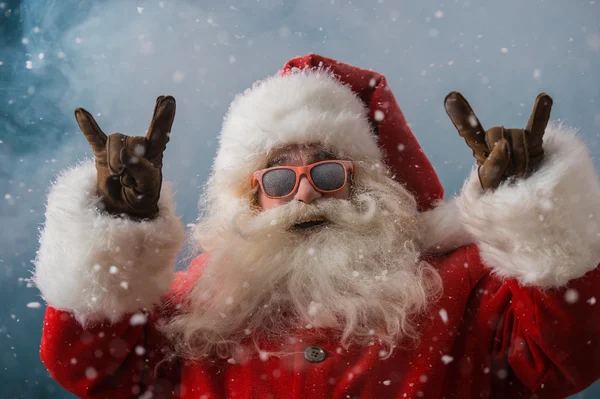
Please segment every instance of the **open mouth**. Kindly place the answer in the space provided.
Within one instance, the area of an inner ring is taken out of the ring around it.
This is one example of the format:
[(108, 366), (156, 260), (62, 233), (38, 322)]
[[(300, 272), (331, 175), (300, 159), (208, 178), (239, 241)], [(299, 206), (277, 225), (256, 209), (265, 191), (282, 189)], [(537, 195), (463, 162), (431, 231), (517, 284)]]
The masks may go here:
[(325, 220), (315, 220), (311, 221), (301, 222), (294, 225), (294, 229), (301, 230), (307, 230), (311, 229), (316, 228), (325, 224)]

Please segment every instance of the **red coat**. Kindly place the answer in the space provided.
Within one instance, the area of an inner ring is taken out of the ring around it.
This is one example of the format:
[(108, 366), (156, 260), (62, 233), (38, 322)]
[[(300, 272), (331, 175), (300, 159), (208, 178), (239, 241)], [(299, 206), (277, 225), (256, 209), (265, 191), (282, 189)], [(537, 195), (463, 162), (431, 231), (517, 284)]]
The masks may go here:
[[(165, 343), (155, 328), (157, 313), (151, 314), (146, 324), (131, 326), (129, 316), (114, 325), (107, 324), (84, 330), (70, 314), (47, 307), (40, 356), (52, 376), (66, 389), (83, 398), (134, 398), (141, 392), (153, 391), (153, 398), (262, 398), (517, 398), (521, 397), (560, 398), (580, 391), (600, 377), (600, 313), (595, 296), (600, 294), (600, 270), (596, 268), (584, 277), (571, 281), (566, 288), (543, 292), (538, 289), (521, 287), (515, 280), (500, 281), (481, 261), (477, 246), (471, 245), (459, 249), (446, 256), (428, 259), (439, 271), (444, 283), (444, 293), (423, 324), (419, 346), (413, 350), (397, 350), (388, 359), (380, 359), (380, 348), (374, 346), (346, 351), (339, 348), (333, 336), (326, 331), (311, 331), (300, 327), (288, 335), (295, 338), (296, 354), (284, 358), (254, 359), (245, 364), (195, 364), (180, 362), (158, 368), (158, 376), (152, 372), (162, 359), (160, 347)], [(178, 273), (171, 296), (177, 297), (192, 283), (204, 260), (200, 256), (187, 273)], [(305, 360), (304, 351), (308, 346), (317, 346), (325, 351), (326, 357), (320, 364)], [(267, 345), (278, 346), (277, 341)]]

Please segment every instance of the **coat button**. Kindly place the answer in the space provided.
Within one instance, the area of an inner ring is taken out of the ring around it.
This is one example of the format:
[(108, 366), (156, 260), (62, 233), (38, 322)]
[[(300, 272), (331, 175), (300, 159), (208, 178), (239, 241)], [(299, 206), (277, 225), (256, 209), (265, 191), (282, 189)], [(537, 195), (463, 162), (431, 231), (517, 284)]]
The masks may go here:
[(317, 346), (310, 346), (306, 348), (304, 352), (304, 356), (306, 360), (312, 363), (319, 363), (323, 361), (326, 357), (326, 352), (321, 348)]

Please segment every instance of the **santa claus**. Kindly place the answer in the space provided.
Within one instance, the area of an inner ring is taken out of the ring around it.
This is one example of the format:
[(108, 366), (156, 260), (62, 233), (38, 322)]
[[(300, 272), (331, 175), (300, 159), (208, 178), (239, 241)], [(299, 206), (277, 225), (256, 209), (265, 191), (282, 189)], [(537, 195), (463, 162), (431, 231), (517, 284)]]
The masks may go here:
[(589, 153), (572, 128), (548, 123), (552, 101), (548, 95), (540, 95), (525, 129), (483, 128), (465, 99), (456, 91), (446, 97), (446, 111), (478, 161), (459, 196), (444, 204), (441, 184), (408, 126), (383, 76), (313, 54), (289, 61), (280, 74), (260, 81), (233, 101), (224, 122), (214, 166), (201, 203), (201, 215), (192, 233), (196, 256), (186, 271), (175, 273), (175, 261), (185, 237), (168, 184), (162, 184), (161, 164), (175, 114), (175, 99), (159, 96), (146, 138), (103, 133), (88, 111), (76, 109), (75, 116), (95, 155), (95, 163), (86, 162), (62, 173), (50, 190), (34, 278), (47, 304), (40, 356), (54, 379), (81, 398), (465, 398), (561, 398), (582, 390), (600, 377), (600, 270), (600, 183)]

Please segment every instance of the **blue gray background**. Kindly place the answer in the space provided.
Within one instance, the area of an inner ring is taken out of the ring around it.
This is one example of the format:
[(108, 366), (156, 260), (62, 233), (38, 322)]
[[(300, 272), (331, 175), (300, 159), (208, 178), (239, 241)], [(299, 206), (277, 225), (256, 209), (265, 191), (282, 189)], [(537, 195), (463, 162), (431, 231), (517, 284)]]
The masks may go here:
[[(524, 127), (535, 96), (543, 90), (555, 98), (553, 118), (579, 128), (595, 157), (600, 154), (600, 5), (590, 0), (427, 0), (411, 1), (371, 0), (255, 0), (153, 1), (0, 0), (0, 95), (0, 398), (64, 398), (71, 397), (50, 380), (37, 355), (44, 307), (37, 290), (27, 286), (43, 215), (46, 192), (55, 172), (92, 154), (72, 116), (73, 109), (81, 105), (92, 112), (107, 133), (116, 131), (140, 135), (145, 131), (157, 94), (173, 94), (178, 101), (178, 110), (165, 161), (165, 177), (176, 182), (179, 210), (186, 224), (195, 222), (197, 201), (212, 162), (222, 117), (234, 95), (258, 79), (274, 73), (291, 57), (313, 52), (384, 73), (412, 127), (440, 175), (449, 196), (458, 190), (473, 162), (470, 153), (453, 128), (442, 107), (443, 98), (450, 90), (459, 90), (470, 100), (484, 126)], [(600, 384), (578, 396), (592, 399), (600, 396)]]

